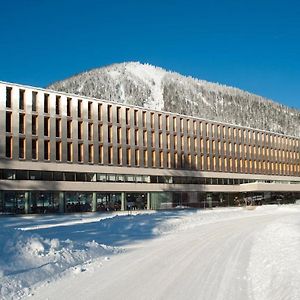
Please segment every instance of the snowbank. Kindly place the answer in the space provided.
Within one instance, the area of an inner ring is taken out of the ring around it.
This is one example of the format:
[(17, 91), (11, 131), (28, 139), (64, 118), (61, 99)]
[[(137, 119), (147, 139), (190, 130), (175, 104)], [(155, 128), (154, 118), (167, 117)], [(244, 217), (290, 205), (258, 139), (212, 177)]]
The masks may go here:
[(80, 241), (62, 240), (58, 238), (54, 239), (46, 239), (36, 234), (10, 229), (2, 229), (0, 233), (0, 239), (1, 243), (0, 252), (0, 298), (4, 299), (19, 298), (29, 294), (31, 287), (37, 283), (62, 275), (65, 271), (78, 273), (84, 271), (84, 265), (95, 259), (117, 253), (122, 250), (112, 247), (99, 244), (94, 241), (80, 243)]
[[(47, 216), (0, 217), (0, 299), (18, 299), (30, 294), (32, 288), (57, 279), (68, 274), (76, 275), (88, 270), (94, 261), (108, 261), (111, 256), (126, 251), (126, 247), (130, 246), (135, 243), (156, 238), (161, 235), (179, 232), (207, 224), (248, 217), (279, 213), (284, 210), (300, 211), (300, 206), (263, 206), (251, 211), (240, 208), (221, 208), (210, 210), (184, 210), (162, 211), (154, 213), (114, 214), (59, 215)], [(300, 280), (300, 259), (298, 251), (300, 247), (299, 224), (289, 219), (283, 223), (276, 223), (260, 234), (254, 244), (249, 268), (253, 290), (254, 299), (268, 299), (268, 292), (270, 288), (277, 288), (281, 299), (285, 299), (284, 291), (280, 289), (280, 272), (288, 272), (292, 284), (296, 285)], [(300, 294), (295, 292), (292, 299), (300, 299)]]
[(248, 276), (250, 280), (249, 291), (254, 300), (277, 300), (287, 299), (292, 300), (300, 300), (300, 290), (299, 286), (300, 278), (300, 223), (299, 216), (291, 216), (287, 218), (283, 218), (278, 222), (267, 226), (262, 232), (258, 233), (251, 250), (251, 254), (248, 272)]

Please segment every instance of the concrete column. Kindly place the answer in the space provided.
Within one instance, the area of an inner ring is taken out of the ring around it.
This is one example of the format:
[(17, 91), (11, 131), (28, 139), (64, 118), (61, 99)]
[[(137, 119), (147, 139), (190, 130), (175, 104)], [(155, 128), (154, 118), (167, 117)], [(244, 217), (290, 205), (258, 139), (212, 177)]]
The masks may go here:
[(123, 192), (121, 194), (121, 210), (123, 211), (127, 209), (127, 207), (126, 194), (127, 193)]
[(212, 197), (211, 193), (207, 193), (206, 196), (206, 200), (208, 204), (208, 207), (211, 208), (212, 208)]
[(151, 193), (147, 193), (147, 210), (150, 210), (152, 208), (151, 205)]
[(64, 213), (65, 211), (65, 201), (64, 192), (59, 192), (59, 211), (60, 213)]
[(24, 198), (25, 204), (25, 214), (31, 213), (30, 212), (30, 200), (29, 202), (30, 198), (30, 192), (25, 192), (25, 200)]
[(93, 192), (92, 199), (92, 212), (96, 212), (97, 210), (97, 193), (95, 192)]

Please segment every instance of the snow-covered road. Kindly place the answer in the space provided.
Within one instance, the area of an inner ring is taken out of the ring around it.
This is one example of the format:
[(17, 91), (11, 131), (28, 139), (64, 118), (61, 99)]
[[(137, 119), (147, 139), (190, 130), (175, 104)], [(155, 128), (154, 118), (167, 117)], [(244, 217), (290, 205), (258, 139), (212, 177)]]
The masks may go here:
[(223, 217), (222, 212), (216, 217), (204, 217), (199, 212), (192, 214), (188, 212), (179, 217), (170, 219), (156, 227), (151, 231), (165, 233), (156, 238), (137, 240), (124, 245), (125, 252), (108, 258), (96, 260), (83, 266), (80, 272), (72, 272), (57, 280), (47, 283), (32, 292), (30, 299), (200, 299), (211, 300), (224, 299), (239, 300), (246, 299), (265, 300), (300, 299), (300, 209), (295, 208), (279, 208), (259, 209), (255, 211), (227, 210), (228, 217)]

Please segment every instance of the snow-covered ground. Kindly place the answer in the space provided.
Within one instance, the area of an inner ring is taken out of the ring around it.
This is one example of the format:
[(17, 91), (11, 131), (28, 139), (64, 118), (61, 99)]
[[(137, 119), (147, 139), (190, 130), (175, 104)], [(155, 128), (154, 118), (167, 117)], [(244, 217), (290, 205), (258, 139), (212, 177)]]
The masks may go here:
[(136, 213), (129, 215), (123, 213), (107, 214), (87, 214), (4, 217), (0, 217), (0, 299), (17, 299), (28, 296), (32, 299), (253, 299), (300, 299), (300, 205), (270, 206), (259, 207), (255, 210), (246, 210), (242, 208), (221, 208), (210, 210), (182, 210)]

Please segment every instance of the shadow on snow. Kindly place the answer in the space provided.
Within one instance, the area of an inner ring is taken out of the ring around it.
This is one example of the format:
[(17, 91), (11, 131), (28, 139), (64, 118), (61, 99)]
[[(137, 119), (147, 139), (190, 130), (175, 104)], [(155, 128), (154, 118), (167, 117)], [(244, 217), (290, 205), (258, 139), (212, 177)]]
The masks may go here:
[[(5, 227), (12, 228), (22, 228), (31, 227), (34, 228), (26, 232), (36, 234), (44, 238), (53, 239), (58, 239), (61, 241), (69, 240), (82, 245), (87, 242), (94, 241), (98, 243), (113, 246), (124, 246), (138, 241), (151, 239), (157, 237), (158, 233), (155, 229), (160, 227), (164, 222), (171, 219), (175, 219), (187, 214), (187, 210), (175, 210), (171, 211), (163, 211), (149, 214), (125, 215), (112, 216), (97, 220), (92, 220), (88, 221), (88, 217), (101, 218), (101, 214), (94, 213), (89, 216), (77, 214), (77, 215), (36, 216), (20, 217), (11, 217), (0, 220), (0, 222), (5, 224)], [(43, 225), (46, 227), (34, 229), (35, 225), (37, 227)], [(188, 210), (189, 213), (195, 213), (197, 210)], [(72, 224), (74, 221), (79, 223)]]

